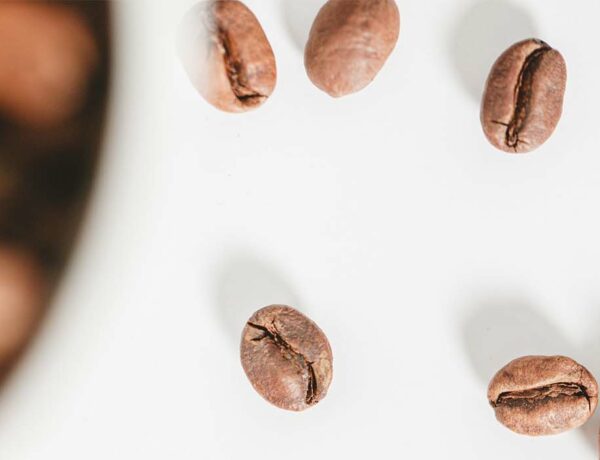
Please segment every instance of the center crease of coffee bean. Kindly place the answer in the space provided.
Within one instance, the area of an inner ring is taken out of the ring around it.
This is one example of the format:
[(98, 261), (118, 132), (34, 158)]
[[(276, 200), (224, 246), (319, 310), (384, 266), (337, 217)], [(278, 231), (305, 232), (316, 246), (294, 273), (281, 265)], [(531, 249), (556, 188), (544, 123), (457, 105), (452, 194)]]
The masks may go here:
[(533, 89), (534, 78), (544, 55), (553, 48), (542, 42), (540, 47), (530, 54), (526, 58), (520, 73), (514, 93), (515, 107), (512, 118), (508, 123), (497, 121), (494, 122), (506, 126), (506, 133), (505, 142), (507, 146), (517, 151), (517, 146), (521, 143), (527, 144), (519, 136), (528, 118)]
[(259, 103), (266, 97), (254, 90), (244, 83), (244, 77), (242, 74), (242, 63), (234, 57), (233, 48), (229, 36), (225, 30), (220, 28), (218, 31), (219, 40), (228, 78), (233, 92), (238, 100), (249, 105), (254, 105)]
[(305, 401), (308, 405), (313, 404), (317, 391), (317, 381), (312, 362), (308, 361), (303, 354), (298, 352), (282, 337), (273, 321), (271, 324), (273, 330), (263, 326), (249, 322), (247, 324), (251, 327), (261, 331), (264, 335), (251, 339), (256, 342), (268, 339), (274, 342), (280, 349), (284, 357), (293, 360), (300, 368), (302, 372), (307, 377), (308, 383)]
[(591, 404), (589, 396), (585, 387), (575, 383), (569, 383), (561, 382), (545, 386), (518, 391), (511, 391), (500, 394), (496, 401), (491, 402), (492, 406), (496, 407), (504, 405), (510, 407), (533, 406), (540, 402), (554, 398), (573, 397), (585, 397), (591, 410)]

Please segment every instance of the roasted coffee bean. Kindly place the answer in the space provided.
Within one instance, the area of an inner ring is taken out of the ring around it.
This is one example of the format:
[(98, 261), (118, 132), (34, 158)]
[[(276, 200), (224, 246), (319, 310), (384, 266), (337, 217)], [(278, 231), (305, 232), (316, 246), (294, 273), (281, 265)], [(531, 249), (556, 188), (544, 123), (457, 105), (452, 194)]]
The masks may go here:
[(12, 360), (25, 345), (32, 333), (41, 315), (46, 292), (46, 280), (40, 265), (30, 253), (23, 249), (4, 245), (0, 245), (0, 377), (12, 362)]
[(241, 2), (234, 0), (209, 0), (199, 4), (187, 14), (180, 40), (180, 48), (184, 66), (194, 86), (209, 103), (224, 111), (231, 112), (242, 112), (257, 108), (265, 102), (274, 90), (276, 83), (276, 63), (272, 48), (260, 24), (254, 14)]
[(515, 44), (502, 54), (493, 66), (486, 84), (481, 111), (481, 122), (486, 136), (495, 147), (508, 153), (526, 153), (540, 147), (553, 133), (561, 117), (567, 77), (566, 64), (560, 53), (541, 40), (530, 39)]
[(514, 360), (499, 371), (491, 381), (488, 391), (488, 399), (496, 414), (497, 419), (508, 428), (516, 433), (534, 436), (557, 434), (583, 425), (594, 413), (598, 400), (598, 389), (597, 382), (587, 369), (571, 359), (563, 356), (528, 356)]
[(317, 87), (334, 97), (340, 97), (359, 91), (371, 83), (382, 68), (397, 43), (400, 25), (399, 11), (394, 0), (329, 0), (322, 8), (314, 21), (305, 50), (305, 66), (309, 77)]
[(37, 127), (53, 127), (68, 120), (82, 107), (90, 78), (99, 61), (99, 52), (93, 34), (82, 17), (74, 8), (50, 2), (0, 2), (0, 111), (5, 117), (18, 124)]
[(301, 411), (315, 405), (325, 397), (332, 378), (332, 352), (327, 338), (315, 323), (298, 311), (288, 306), (274, 305), (259, 310), (249, 319), (242, 333), (241, 350), (241, 362), (246, 374), (256, 391), (269, 402), (280, 408), (293, 411)]

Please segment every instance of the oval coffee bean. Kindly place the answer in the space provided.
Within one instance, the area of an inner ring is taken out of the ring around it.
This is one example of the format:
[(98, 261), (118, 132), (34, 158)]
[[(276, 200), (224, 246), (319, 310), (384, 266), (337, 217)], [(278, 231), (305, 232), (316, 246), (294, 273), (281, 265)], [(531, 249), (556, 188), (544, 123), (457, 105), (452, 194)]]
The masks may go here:
[(276, 63), (272, 48), (260, 24), (254, 14), (241, 2), (234, 0), (210, 0), (199, 4), (189, 13), (184, 24), (184, 34), (181, 39), (182, 57), (184, 66), (194, 86), (209, 103), (224, 111), (231, 112), (242, 112), (257, 108), (264, 103), (274, 90), (276, 82)]
[(491, 381), (488, 391), (488, 399), (495, 411), (497, 419), (508, 428), (516, 433), (534, 436), (557, 434), (581, 426), (594, 414), (598, 401), (598, 386), (596, 381), (587, 369), (571, 359), (563, 356), (528, 356), (514, 360), (499, 371)]
[(515, 44), (502, 54), (493, 66), (486, 84), (481, 111), (481, 121), (486, 137), (498, 149), (511, 153), (526, 153), (538, 148), (552, 135), (561, 117), (567, 77), (566, 64), (560, 53), (541, 40), (530, 39)]
[(396, 45), (399, 36), (400, 20), (399, 12), (395, 0), (329, 0), (319, 12), (313, 24), (305, 50), (305, 65), (309, 78), (319, 88), (334, 97), (340, 97), (359, 91), (371, 83), (381, 69)]
[(41, 268), (35, 259), (27, 251), (8, 246), (0, 246), (0, 376), (2, 376), (13, 360), (25, 345), (33, 332), (41, 315), (46, 292), (46, 283)]
[(332, 352), (327, 338), (315, 323), (298, 311), (288, 306), (274, 305), (259, 310), (249, 319), (242, 333), (241, 350), (241, 361), (245, 372), (256, 391), (269, 402), (280, 408), (293, 411), (302, 411), (316, 404), (325, 397), (332, 378)]

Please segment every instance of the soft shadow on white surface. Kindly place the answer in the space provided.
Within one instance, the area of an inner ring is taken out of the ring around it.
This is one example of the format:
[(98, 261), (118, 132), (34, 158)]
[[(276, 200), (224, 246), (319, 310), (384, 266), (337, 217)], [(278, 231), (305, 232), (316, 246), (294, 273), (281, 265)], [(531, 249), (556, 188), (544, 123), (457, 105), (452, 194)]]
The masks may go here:
[(303, 52), (305, 47), (312, 24), (320, 8), (325, 4), (325, 0), (282, 0), (281, 5), (286, 28), (289, 34), (297, 47)]
[(453, 29), (449, 41), (451, 58), (462, 83), (469, 95), (479, 102), (491, 66), (504, 50), (517, 41), (537, 36), (535, 24), (530, 14), (516, 2), (501, 0), (485, 0), (475, 2), (461, 17)]
[(574, 348), (562, 334), (558, 328), (527, 300), (521, 297), (504, 296), (495, 294), (474, 303), (474, 307), (463, 323), (463, 338), (467, 354), (475, 371), (483, 383), (487, 384), (498, 370), (512, 360), (521, 356), (540, 354), (544, 355), (562, 354), (576, 358), (577, 354), (573, 354)]
[(218, 271), (214, 284), (215, 288), (214, 307), (224, 330), (237, 344), (244, 326), (249, 317), (258, 309), (273, 304), (283, 304), (298, 307), (300, 303), (298, 297), (290, 285), (277, 269), (253, 256), (246, 254), (239, 254), (227, 258)]
[(209, 29), (205, 23), (206, 19), (206, 11), (209, 5), (208, 0), (201, 0), (188, 10), (182, 19), (177, 31), (176, 46), (178, 57), (190, 81), (196, 89), (201, 88), (206, 83), (203, 79), (203, 75), (202, 66), (207, 62), (211, 48)]
[[(592, 340), (586, 341), (584, 346), (576, 346), (564, 336), (556, 324), (544, 317), (543, 313), (522, 297), (503, 297), (499, 295), (492, 295), (477, 302), (463, 323), (463, 336), (465, 348), (474, 370), (486, 386), (500, 368), (512, 360), (525, 355), (563, 355), (571, 357), (585, 366), (597, 377), (600, 370), (600, 336), (593, 334)], [(593, 418), (579, 430), (593, 451), (598, 450), (598, 430), (600, 422), (600, 411)], [(596, 322), (600, 326), (600, 316)]]

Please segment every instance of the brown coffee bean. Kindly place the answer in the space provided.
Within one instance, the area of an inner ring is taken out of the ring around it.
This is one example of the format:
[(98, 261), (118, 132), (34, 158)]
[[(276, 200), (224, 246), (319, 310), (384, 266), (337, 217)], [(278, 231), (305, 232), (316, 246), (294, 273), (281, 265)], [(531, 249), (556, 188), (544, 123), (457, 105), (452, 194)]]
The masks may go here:
[(46, 127), (62, 123), (74, 115), (82, 106), (90, 77), (98, 63), (99, 53), (92, 33), (81, 16), (72, 8), (48, 2), (25, 2), (0, 2), (0, 112), (15, 122), (24, 125)]
[(243, 112), (260, 107), (274, 91), (277, 75), (275, 58), (270, 44), (260, 24), (254, 14), (241, 2), (234, 0), (211, 0), (198, 4), (186, 17), (180, 46), (184, 66), (194, 86), (209, 103), (224, 111), (231, 112)]
[(598, 401), (598, 386), (596, 381), (587, 369), (571, 359), (563, 356), (528, 356), (514, 360), (499, 371), (491, 381), (488, 391), (488, 399), (495, 411), (497, 419), (508, 428), (516, 433), (534, 436), (557, 434), (581, 426), (594, 414)]
[(484, 132), (490, 142), (499, 149), (511, 153), (526, 153), (540, 147), (553, 133), (561, 117), (567, 77), (566, 64), (560, 53), (541, 40), (530, 39), (515, 44), (502, 54), (493, 66), (486, 84), (481, 111), (481, 120)]
[(46, 282), (42, 270), (36, 260), (26, 251), (19, 248), (2, 245), (0, 249), (0, 375), (4, 372), (13, 359), (28, 341), (41, 315), (46, 292)]
[(305, 66), (309, 77), (317, 87), (334, 97), (340, 97), (359, 91), (372, 82), (383, 66), (396, 45), (399, 36), (400, 18), (395, 0), (329, 0), (319, 12), (313, 24), (305, 50)]
[(332, 352), (327, 338), (315, 323), (298, 311), (288, 306), (274, 305), (259, 310), (249, 319), (242, 333), (241, 350), (241, 362), (246, 374), (256, 391), (269, 402), (280, 408), (293, 411), (302, 411), (316, 404), (325, 397), (332, 378)]

